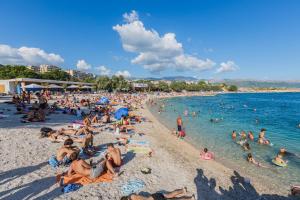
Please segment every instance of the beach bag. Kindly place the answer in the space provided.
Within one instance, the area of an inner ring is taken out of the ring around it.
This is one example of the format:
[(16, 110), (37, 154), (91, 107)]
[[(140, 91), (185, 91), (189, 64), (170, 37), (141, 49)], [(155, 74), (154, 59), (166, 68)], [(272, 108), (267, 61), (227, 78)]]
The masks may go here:
[(48, 133), (52, 131), (54, 131), (50, 128), (46, 127), (42, 127), (40, 131), (42, 133)]

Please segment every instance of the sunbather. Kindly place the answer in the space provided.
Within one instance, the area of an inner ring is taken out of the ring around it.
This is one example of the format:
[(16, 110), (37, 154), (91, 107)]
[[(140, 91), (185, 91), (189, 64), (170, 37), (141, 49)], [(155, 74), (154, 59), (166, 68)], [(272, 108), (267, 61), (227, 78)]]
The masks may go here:
[(106, 160), (103, 160), (95, 165), (94, 167), (83, 160), (77, 157), (77, 159), (73, 161), (69, 168), (67, 175), (68, 176), (70, 176), (75, 173), (84, 176), (88, 177), (92, 179), (99, 177), (104, 171), (105, 167)]
[(121, 197), (121, 200), (164, 200), (169, 199), (186, 200), (194, 200), (195, 198), (195, 196), (194, 195), (190, 196), (183, 196), (181, 195), (186, 195), (187, 191), (187, 189), (185, 188), (181, 189), (178, 189), (174, 191), (167, 193), (155, 193), (150, 195), (152, 196), (148, 197), (143, 195), (132, 194), (128, 196)]
[(116, 175), (115, 169), (113, 168), (120, 167), (122, 163), (120, 148), (113, 147), (115, 146), (111, 143), (107, 145), (108, 149), (107, 148), (108, 153), (106, 154), (107, 164), (106, 164), (108, 169), (112, 174)]
[(60, 148), (59, 148), (57, 153), (56, 156), (57, 161), (61, 162), (65, 161), (69, 162), (72, 161), (71, 156), (71, 155), (75, 153), (78, 154), (79, 152), (79, 148), (75, 147), (77, 146), (72, 146), (73, 144), (73, 140), (69, 138), (70, 139), (65, 140), (64, 145)]

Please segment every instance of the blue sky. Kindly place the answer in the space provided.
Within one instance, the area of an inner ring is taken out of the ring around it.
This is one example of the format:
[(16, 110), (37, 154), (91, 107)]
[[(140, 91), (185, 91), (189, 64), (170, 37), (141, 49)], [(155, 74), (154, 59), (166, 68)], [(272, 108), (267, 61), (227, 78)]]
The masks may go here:
[(55, 63), (66, 69), (76, 69), (78, 64), (80, 69), (100, 74), (123, 74), (138, 77), (155, 77), (177, 75), (194, 76), (200, 78), (241, 78), (290, 80), (299, 79), (300, 67), (300, 1), (294, 0), (199, 0), (192, 1), (148, 0), (125, 0), (93, 1), (45, 0), (41, 1), (31, 0), (0, 0), (0, 63), (7, 64), (14, 62), (27, 64), (46, 63)]

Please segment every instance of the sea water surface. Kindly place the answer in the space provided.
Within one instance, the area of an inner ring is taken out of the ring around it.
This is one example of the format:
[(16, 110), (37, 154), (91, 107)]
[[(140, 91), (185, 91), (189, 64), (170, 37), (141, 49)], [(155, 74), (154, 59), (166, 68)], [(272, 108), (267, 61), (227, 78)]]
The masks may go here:
[[(246, 172), (251, 176), (263, 176), (270, 179), (279, 186), (287, 186), (300, 183), (300, 157), (288, 157), (288, 167), (282, 168), (274, 165), (271, 161), (275, 156), (281, 147), (285, 147), (288, 151), (300, 156), (300, 130), (299, 126), (300, 120), (300, 93), (244, 93), (242, 94), (222, 94), (214, 96), (190, 97), (177, 97), (158, 100), (157, 105), (153, 106), (151, 110), (154, 115), (165, 125), (171, 129), (176, 128), (176, 119), (179, 114), (182, 116), (185, 130), (187, 134), (186, 140), (199, 149), (205, 147), (216, 154), (216, 160), (231, 168)], [(245, 131), (252, 131), (255, 136), (255, 142), (250, 141), (251, 151), (245, 152), (242, 148), (231, 139), (231, 133), (234, 129), (238, 132)], [(267, 129), (265, 137), (270, 140), (274, 146), (258, 145), (256, 141), (261, 128)], [(251, 152), (256, 160), (271, 168), (272, 169), (263, 169), (249, 164), (246, 160), (246, 155)], [(192, 111), (198, 113), (196, 117), (191, 116)], [(212, 119), (220, 119), (217, 123), (209, 121)], [(184, 116), (185, 109), (189, 112), (188, 116)], [(161, 109), (164, 111), (159, 114), (158, 111)]]

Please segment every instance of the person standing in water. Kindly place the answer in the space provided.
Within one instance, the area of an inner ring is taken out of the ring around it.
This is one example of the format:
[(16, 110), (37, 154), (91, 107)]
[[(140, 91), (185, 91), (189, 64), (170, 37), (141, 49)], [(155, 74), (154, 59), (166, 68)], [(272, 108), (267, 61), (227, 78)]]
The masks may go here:
[(182, 119), (180, 115), (178, 115), (176, 122), (177, 120), (177, 126), (178, 132), (182, 131), (182, 123), (183, 125)]

